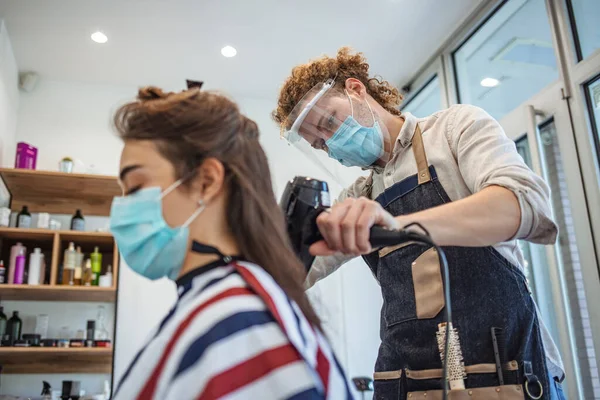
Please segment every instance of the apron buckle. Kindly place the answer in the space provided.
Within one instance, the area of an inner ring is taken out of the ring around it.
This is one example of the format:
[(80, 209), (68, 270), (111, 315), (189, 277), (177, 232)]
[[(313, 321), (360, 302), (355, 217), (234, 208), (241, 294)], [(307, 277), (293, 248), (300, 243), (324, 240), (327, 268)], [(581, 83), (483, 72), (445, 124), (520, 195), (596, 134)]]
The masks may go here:
[[(543, 387), (537, 376), (533, 373), (533, 369), (531, 361), (524, 361), (523, 366), (525, 381), (525, 390), (528, 396), (533, 400), (538, 400), (542, 398), (544, 392)], [(539, 393), (535, 395), (531, 394), (530, 385), (536, 385), (537, 383), (538, 389), (534, 391), (539, 392)]]

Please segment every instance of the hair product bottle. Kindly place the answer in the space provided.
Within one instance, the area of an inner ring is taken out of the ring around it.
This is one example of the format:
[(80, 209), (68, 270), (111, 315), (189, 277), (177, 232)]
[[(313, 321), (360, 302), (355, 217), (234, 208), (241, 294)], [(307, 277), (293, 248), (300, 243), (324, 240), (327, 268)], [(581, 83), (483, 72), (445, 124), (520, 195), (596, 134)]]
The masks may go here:
[(102, 287), (112, 287), (113, 283), (112, 265), (108, 265), (106, 274), (102, 275), (99, 280), (99, 286)]
[(82, 214), (80, 209), (77, 209), (75, 214), (73, 216), (71, 222), (71, 230), (80, 231), (84, 231), (85, 229), (85, 220)]
[(78, 246), (77, 249), (75, 265), (74, 276), (74, 285), (79, 286), (82, 284), (82, 279), (83, 261), (84, 255), (81, 251), (81, 247)]
[(6, 333), (7, 327), (7, 316), (4, 314), (2, 305), (1, 307), (0, 305), (0, 346), (2, 346), (2, 342), (4, 341)]
[(101, 272), (102, 264), (102, 255), (99, 251), (99, 247), (95, 247), (94, 251), (90, 256), (91, 260), (92, 272), (93, 273), (92, 284), (94, 286), (98, 286), (99, 284), (99, 280)]
[(18, 311), (14, 311), (12, 317), (8, 320), (7, 325), (7, 330), (9, 345), (13, 346), (16, 341), (20, 340), (21, 336), (22, 322), (18, 315)]
[(14, 279), (14, 284), (23, 284), (24, 275), (25, 271), (25, 248), (21, 248), (15, 260)]
[(105, 326), (105, 307), (101, 305), (98, 306), (98, 310), (95, 327), (95, 334), (94, 336), (95, 340), (109, 340), (110, 336), (108, 331)]
[(83, 271), (83, 282), (82, 282), (84, 286), (91, 286), (92, 284), (92, 279), (93, 277), (91, 260), (87, 259), (85, 263), (85, 267)]
[(30, 254), (29, 266), (28, 273), (28, 278), (27, 283), (30, 285), (36, 285), (43, 284), (44, 277), (42, 273), (43, 255), (40, 248), (35, 248), (33, 253)]
[(49, 316), (46, 314), (39, 314), (36, 319), (35, 329), (35, 333), (39, 335), (42, 339), (46, 339), (47, 338), (49, 323)]
[[(0, 284), (2, 284), (6, 283), (7, 279), (6, 273), (6, 269), (2, 260), (0, 260)], [(1, 337), (0, 340), (1, 342)]]
[(26, 248), (20, 242), (15, 243), (11, 248), (8, 271), (8, 279), (7, 283), (10, 284), (14, 284), (15, 266), (16, 262), (16, 258), (19, 254), (22, 248), (23, 250), (24, 248), (26, 252)]
[(64, 259), (63, 263), (64, 265), (63, 270), (63, 274), (62, 285), (74, 285), (75, 270), (76, 258), (77, 253), (73, 242), (70, 242), (68, 249), (64, 253)]
[(30, 228), (31, 226), (31, 215), (28, 210), (28, 206), (23, 206), (23, 207), (20, 213), (18, 214), (16, 223), (16, 227), (19, 228)]

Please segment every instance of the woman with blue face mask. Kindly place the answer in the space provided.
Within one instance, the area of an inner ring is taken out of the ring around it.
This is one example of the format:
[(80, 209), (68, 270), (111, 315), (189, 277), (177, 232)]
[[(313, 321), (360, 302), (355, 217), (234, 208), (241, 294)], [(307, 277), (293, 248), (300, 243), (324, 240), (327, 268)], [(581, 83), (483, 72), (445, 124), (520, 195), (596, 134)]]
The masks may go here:
[(145, 399), (170, 400), (233, 398), (246, 399), (336, 399), (352, 397), (346, 378), (321, 330), (319, 321), (302, 289), (304, 269), (291, 249), (284, 226), (284, 220), (274, 196), (267, 159), (259, 143), (257, 125), (240, 113), (236, 105), (224, 97), (194, 88), (180, 93), (163, 93), (160, 89), (150, 87), (139, 90), (138, 100), (121, 107), (115, 115), (116, 128), (125, 145), (121, 156), (120, 181), (125, 195), (114, 199), (110, 220), (111, 229), (127, 266), (152, 281), (166, 276), (178, 285), (178, 300), (125, 372), (112, 399), (118, 400)]
[(369, 172), (346, 187), (329, 213), (321, 213), (316, 223), (325, 240), (312, 245), (311, 251), (316, 257), (308, 276), (308, 286), (332, 273), (351, 258), (362, 255), (380, 285), (383, 299), (380, 328), (382, 341), (375, 366), (375, 398), (384, 399), (441, 397), (442, 362), (435, 335), (444, 315), (444, 286), (435, 249), (412, 243), (374, 250), (369, 243), (369, 230), (375, 223), (395, 230), (417, 222), (427, 229), (434, 241), (444, 248), (448, 261), (454, 326), (457, 330), (465, 365), (464, 398), (508, 398), (563, 399), (560, 383), (564, 378), (564, 369), (556, 347), (540, 318), (523, 272), (524, 258), (515, 240), (520, 239), (543, 244), (555, 243), (558, 229), (552, 219), (548, 185), (528, 168), (499, 124), (482, 109), (469, 105), (457, 105), (424, 118), (401, 112), (398, 107), (402, 99), (397, 89), (385, 81), (369, 75), (369, 65), (362, 55), (343, 47), (335, 57), (324, 57), (296, 67), (283, 85), (273, 118), (280, 125), (283, 136), (321, 166), (338, 182), (346, 175), (339, 167), (359, 167)]

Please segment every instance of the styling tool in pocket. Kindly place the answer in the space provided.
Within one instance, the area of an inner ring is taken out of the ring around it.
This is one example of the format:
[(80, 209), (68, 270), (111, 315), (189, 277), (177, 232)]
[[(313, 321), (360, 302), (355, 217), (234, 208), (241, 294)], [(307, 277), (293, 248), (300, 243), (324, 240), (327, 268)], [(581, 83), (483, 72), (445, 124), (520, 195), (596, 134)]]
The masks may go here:
[(506, 351), (504, 335), (502, 328), (491, 327), (491, 333), (492, 341), (494, 352), (494, 356), (496, 367), (498, 377), (499, 385), (504, 385), (504, 377), (503, 368), (506, 362)]
[[(465, 390), (464, 379), (467, 377), (464, 364), (462, 352), (457, 331), (451, 323), (442, 323), (438, 324), (438, 330), (436, 335), (439, 352), (442, 363), (447, 359), (446, 363), (447, 367), (447, 378), (449, 382), (450, 390)], [(448, 343), (448, 348), (447, 355), (445, 346), (446, 342), (446, 334), (449, 334)]]

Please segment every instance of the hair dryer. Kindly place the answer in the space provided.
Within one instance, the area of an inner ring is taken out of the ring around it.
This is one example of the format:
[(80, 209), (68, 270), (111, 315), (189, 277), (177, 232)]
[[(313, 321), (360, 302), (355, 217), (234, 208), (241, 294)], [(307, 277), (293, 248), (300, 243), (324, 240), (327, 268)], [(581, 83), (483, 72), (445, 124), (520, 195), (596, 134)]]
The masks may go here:
[[(297, 176), (287, 184), (281, 199), (280, 204), (286, 219), (288, 233), (295, 252), (304, 265), (308, 272), (314, 260), (314, 256), (310, 255), (308, 250), (311, 245), (323, 238), (315, 221), (320, 213), (328, 210), (331, 204), (328, 183), (308, 177)], [(421, 242), (427, 237), (410, 231), (402, 230), (398, 231), (386, 229), (380, 226), (373, 226), (370, 230), (370, 243), (374, 248), (393, 245), (415, 240)]]

